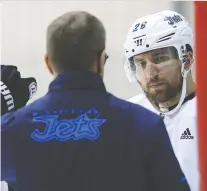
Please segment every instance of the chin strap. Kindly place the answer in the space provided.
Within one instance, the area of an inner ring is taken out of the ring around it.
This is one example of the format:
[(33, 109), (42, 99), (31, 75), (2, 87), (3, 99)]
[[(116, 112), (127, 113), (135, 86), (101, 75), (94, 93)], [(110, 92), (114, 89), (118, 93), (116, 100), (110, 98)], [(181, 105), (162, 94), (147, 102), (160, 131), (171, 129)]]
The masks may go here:
[[(176, 107), (170, 111), (161, 111), (162, 114), (167, 115), (172, 115), (176, 113), (180, 108), (186, 96), (186, 78), (189, 71), (187, 71), (184, 69), (184, 71), (182, 73), (183, 78), (182, 91), (180, 99)], [(184, 65), (183, 63), (182, 68), (184, 68)]]
[(176, 113), (181, 107), (185, 99), (186, 95), (186, 91), (187, 87), (186, 89), (187, 80), (186, 80), (188, 72), (191, 70), (191, 66), (189, 70), (187, 70), (183, 67), (185, 67), (185, 63), (183, 63), (181, 67), (181, 73), (183, 78), (182, 91), (181, 95), (180, 100), (175, 108), (169, 111), (160, 111), (162, 116), (166, 115), (170, 116), (168, 115), (172, 115)]

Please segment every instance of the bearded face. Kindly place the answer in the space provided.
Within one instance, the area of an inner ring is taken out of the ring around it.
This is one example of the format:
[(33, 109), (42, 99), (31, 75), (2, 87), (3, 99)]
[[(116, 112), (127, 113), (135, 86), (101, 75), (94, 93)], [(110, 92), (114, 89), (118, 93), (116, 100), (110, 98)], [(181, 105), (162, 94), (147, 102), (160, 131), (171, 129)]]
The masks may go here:
[(154, 50), (137, 55), (133, 57), (133, 63), (135, 67), (136, 73), (136, 77), (138, 81), (149, 98), (153, 100), (154, 102), (159, 103), (165, 102), (169, 100), (180, 92), (182, 88), (181, 64), (178, 58), (177, 50), (173, 47), (168, 47)]

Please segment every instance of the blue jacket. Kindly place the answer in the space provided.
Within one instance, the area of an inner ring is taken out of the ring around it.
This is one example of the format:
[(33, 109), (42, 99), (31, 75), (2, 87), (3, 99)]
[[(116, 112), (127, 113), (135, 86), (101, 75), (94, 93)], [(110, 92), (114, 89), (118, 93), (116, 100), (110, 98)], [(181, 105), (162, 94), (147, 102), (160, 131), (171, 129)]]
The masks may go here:
[(2, 116), (2, 179), (11, 182), (15, 182), (19, 191), (64, 191), (68, 190), (75, 191), (185, 191), (190, 190), (173, 151), (164, 125), (160, 117), (147, 110), (142, 107), (117, 98), (106, 91), (103, 81), (99, 75), (91, 72), (75, 71), (70, 71), (60, 75), (50, 84), (48, 93), (44, 96), (31, 104), (15, 112)]

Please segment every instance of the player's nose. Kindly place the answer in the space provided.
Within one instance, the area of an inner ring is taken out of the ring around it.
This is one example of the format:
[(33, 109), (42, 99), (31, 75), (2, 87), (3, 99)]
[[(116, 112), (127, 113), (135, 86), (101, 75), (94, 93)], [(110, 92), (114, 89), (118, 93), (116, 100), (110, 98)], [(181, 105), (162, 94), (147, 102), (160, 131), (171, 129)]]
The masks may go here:
[(153, 78), (159, 74), (159, 69), (158, 71), (157, 65), (150, 61), (148, 61), (146, 65), (145, 74), (145, 78), (149, 78), (149, 79)]

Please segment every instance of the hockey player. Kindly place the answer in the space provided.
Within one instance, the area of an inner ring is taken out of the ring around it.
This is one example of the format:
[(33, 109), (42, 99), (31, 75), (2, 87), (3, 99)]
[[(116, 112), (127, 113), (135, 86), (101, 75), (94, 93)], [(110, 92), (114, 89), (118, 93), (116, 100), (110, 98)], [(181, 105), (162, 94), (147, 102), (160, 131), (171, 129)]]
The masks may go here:
[(130, 82), (138, 82), (142, 90), (143, 94), (132, 97), (129, 101), (140, 105), (162, 116), (164, 120), (173, 148), (183, 171), (185, 174), (190, 185), (192, 191), (199, 191), (199, 185), (198, 158), (197, 148), (196, 107), (195, 84), (193, 80), (191, 69), (194, 62), (193, 40), (193, 35), (192, 30), (187, 20), (181, 15), (176, 12), (166, 10), (161, 12), (140, 18), (134, 22), (128, 32), (125, 44), (125, 60), (124, 67), (127, 75)]
[[(61, 191), (65, 190), (82, 191), (124, 191), (128, 190), (147, 191), (189, 191), (189, 187), (175, 156), (162, 119), (152, 112), (144, 108), (117, 98), (106, 91), (103, 81), (103, 70), (107, 57), (104, 49), (106, 36), (103, 24), (94, 16), (85, 12), (70, 12), (59, 17), (50, 24), (47, 31), (47, 51), (45, 59), (49, 71), (55, 78), (49, 87), (49, 91), (46, 95), (25, 107), (2, 117), (2, 148), (11, 154), (9, 159), (2, 153), (3, 160), (13, 161), (12, 165), (16, 171), (18, 191)], [(5, 173), (1, 176), (4, 178)]]

